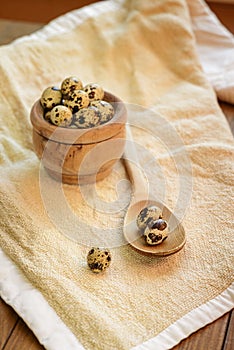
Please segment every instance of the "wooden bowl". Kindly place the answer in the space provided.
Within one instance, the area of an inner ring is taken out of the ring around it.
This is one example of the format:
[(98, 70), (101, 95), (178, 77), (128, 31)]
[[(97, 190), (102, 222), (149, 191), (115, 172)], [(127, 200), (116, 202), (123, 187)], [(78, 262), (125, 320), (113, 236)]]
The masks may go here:
[(113, 105), (115, 112), (113, 118), (108, 122), (93, 128), (85, 129), (77, 129), (54, 126), (45, 120), (43, 116), (43, 109), (40, 103), (40, 100), (36, 101), (31, 110), (30, 116), (33, 127), (33, 143), (35, 152), (46, 170), (53, 178), (64, 183), (71, 184), (84, 184), (93, 183), (102, 179), (109, 175), (116, 161), (122, 156), (125, 145), (125, 126), (127, 119), (127, 111), (125, 105), (119, 98), (108, 92), (105, 91), (104, 100), (109, 102)]

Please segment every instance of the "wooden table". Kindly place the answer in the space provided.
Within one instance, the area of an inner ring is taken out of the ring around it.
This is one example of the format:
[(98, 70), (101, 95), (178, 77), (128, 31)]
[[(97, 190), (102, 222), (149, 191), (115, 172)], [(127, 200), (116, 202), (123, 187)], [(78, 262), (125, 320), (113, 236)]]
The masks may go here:
[[(172, 349), (174, 350), (230, 350), (234, 349), (234, 310), (233, 310), (209, 325), (196, 332)], [(21, 318), (15, 313), (13, 309), (0, 298), (0, 350), (41, 350), (45, 348), (40, 345), (34, 335)], [(1, 4), (0, 17), (7, 18), (11, 20), (0, 20), (0, 44), (7, 43), (16, 37), (31, 33), (41, 27), (42, 23), (34, 22), (42, 20), (43, 24), (52, 18), (47, 17), (39, 18), (36, 16), (37, 10), (33, 4), (30, 8), (34, 7), (34, 15), (28, 12), (12, 12), (12, 7), (8, 4), (14, 3), (22, 5), (22, 1), (11, 1), (7, 0), (5, 8)], [(234, 33), (234, 5), (225, 5), (209, 3), (213, 11), (219, 16), (221, 21)], [(61, 4), (56, 13), (49, 11), (45, 11), (44, 13), (54, 17), (71, 9), (77, 7), (77, 1), (56, 1)], [(234, 106), (224, 103), (220, 103), (221, 108), (226, 116), (232, 131), (234, 135)], [(45, 7), (51, 2), (39, 1)], [(88, 0), (83, 0), (80, 5), (92, 2)], [(23, 20), (25, 21), (12, 21), (12, 19)], [(28, 0), (23, 0), (23, 3), (28, 3)], [(31, 20), (33, 23), (27, 22)]]

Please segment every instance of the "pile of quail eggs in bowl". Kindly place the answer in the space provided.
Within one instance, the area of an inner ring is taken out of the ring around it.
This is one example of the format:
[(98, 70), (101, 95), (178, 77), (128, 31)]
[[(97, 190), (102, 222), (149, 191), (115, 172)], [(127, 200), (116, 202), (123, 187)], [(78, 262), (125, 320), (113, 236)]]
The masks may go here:
[(114, 115), (114, 109), (110, 102), (104, 101), (104, 89), (98, 84), (94, 83), (90, 83), (84, 86), (81, 80), (73, 75), (64, 79), (61, 84), (60, 88), (54, 86), (45, 88), (41, 96), (40, 101), (43, 108), (43, 115), (45, 120), (56, 126), (68, 128), (76, 128), (81, 129), (92, 128), (108, 122)]
[(126, 134), (125, 126), (127, 121), (127, 110), (123, 101), (112, 93), (104, 90), (102, 86), (96, 83), (90, 83), (84, 86), (82, 81), (75, 76), (69, 76), (61, 81), (58, 87), (52, 85), (44, 89), (33, 105), (30, 112), (30, 119), (33, 127), (32, 132), (32, 139), (35, 153), (41, 161), (48, 174), (55, 179), (64, 183), (81, 185), (90, 183), (94, 183), (103, 179), (110, 174), (114, 165), (121, 157), (124, 151), (125, 146)]

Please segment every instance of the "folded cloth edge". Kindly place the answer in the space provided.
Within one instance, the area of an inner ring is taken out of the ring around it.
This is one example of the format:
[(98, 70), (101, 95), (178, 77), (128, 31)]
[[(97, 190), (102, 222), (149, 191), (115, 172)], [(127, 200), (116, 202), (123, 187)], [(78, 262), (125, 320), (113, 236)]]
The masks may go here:
[[(189, 8), (191, 19), (193, 32), (194, 32), (197, 44), (197, 49), (200, 60), (207, 78), (208, 78), (216, 93), (218, 98), (222, 101), (233, 104), (234, 102), (234, 86), (233, 82), (234, 72), (234, 36), (221, 22), (204, 0), (186, 0)], [(217, 55), (218, 53), (219, 59), (214, 59)]]
[(132, 350), (153, 350), (157, 348), (157, 350), (167, 350), (172, 348), (192, 334), (207, 325), (213, 322), (222, 316), (227, 312), (231, 311), (234, 307), (234, 281), (229, 287), (216, 297), (212, 299), (193, 310), (188, 313), (164, 330), (155, 337), (151, 339), (136, 347), (132, 348)]
[[(40, 292), (33, 288), (7, 256), (0, 250), (0, 266), (3, 266), (3, 263), (10, 264), (6, 270), (1, 268), (0, 275), (0, 295), (8, 304), (12, 306), (34, 332), (40, 341), (47, 349), (51, 350), (58, 349), (58, 344), (60, 349), (84, 349), (83, 347), (50, 307), (42, 296)], [(218, 296), (200, 307), (192, 311), (170, 326), (154, 338), (134, 348), (136, 350), (155, 349), (156, 344), (158, 349), (167, 349), (174, 346), (195, 331), (209, 323), (212, 322), (234, 307), (234, 286), (232, 285)], [(43, 305), (39, 314), (33, 313), (26, 314), (27, 306), (29, 311), (32, 304)], [(43, 334), (41, 327), (43, 327), (45, 319), (49, 318), (47, 314), (51, 314), (51, 322), (47, 332)], [(19, 281), (17, 294), (11, 295), (10, 291), (15, 292), (11, 287), (16, 285), (15, 280)], [(21, 296), (21, 281), (24, 285), (25, 295)], [(214, 307), (214, 314), (206, 313), (207, 310), (212, 311), (213, 306), (218, 306), (216, 311)], [(38, 323), (44, 309), (46, 317), (42, 318), (43, 322)], [(188, 319), (191, 324), (187, 330)], [(197, 317), (197, 322), (191, 322)], [(28, 293), (30, 293), (30, 298), (28, 298)], [(54, 330), (55, 325), (57, 331)], [(175, 337), (171, 336), (175, 333)], [(36, 298), (36, 304), (34, 298)]]
[[(7, 256), (0, 247), (0, 295), (3, 300), (13, 308), (35, 334), (41, 344), (48, 350), (68, 350), (84, 350), (84, 348), (47, 302), (40, 292), (30, 284), (30, 283), (8, 256)], [(134, 350), (152, 350), (156, 348), (159, 350), (166, 350), (175, 346), (190, 335), (196, 331), (219, 318), (234, 308), (234, 281), (230, 286), (215, 298), (198, 307), (182, 317), (164, 330), (155, 337), (131, 349)], [(32, 305), (37, 307), (38, 312), (31, 313)]]
[(48, 350), (54, 350), (58, 349), (63, 350), (84, 350), (83, 346), (82, 346), (74, 335), (62, 321), (43, 296), (27, 279), (9, 257), (8, 257), (0, 247), (0, 295), (3, 300), (12, 307), (34, 333), (41, 344)]

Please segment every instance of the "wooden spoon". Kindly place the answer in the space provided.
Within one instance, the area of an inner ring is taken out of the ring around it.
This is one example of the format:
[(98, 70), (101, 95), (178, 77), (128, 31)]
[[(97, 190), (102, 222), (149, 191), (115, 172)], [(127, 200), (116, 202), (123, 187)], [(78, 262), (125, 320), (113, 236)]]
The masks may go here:
[[(126, 125), (127, 141), (124, 154), (124, 160), (129, 177), (133, 187), (133, 196), (125, 216), (124, 223), (124, 236), (127, 242), (140, 253), (158, 256), (165, 256), (178, 252), (184, 245), (186, 240), (184, 228), (176, 217), (163, 203), (153, 199), (150, 199), (147, 182), (140, 168), (136, 151), (132, 137), (130, 127)], [(167, 221), (169, 229), (168, 237), (160, 244), (152, 246), (146, 243), (142, 233), (139, 230), (136, 223), (136, 218), (142, 209), (152, 205), (159, 207), (162, 211), (163, 219)]]

